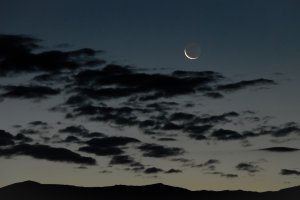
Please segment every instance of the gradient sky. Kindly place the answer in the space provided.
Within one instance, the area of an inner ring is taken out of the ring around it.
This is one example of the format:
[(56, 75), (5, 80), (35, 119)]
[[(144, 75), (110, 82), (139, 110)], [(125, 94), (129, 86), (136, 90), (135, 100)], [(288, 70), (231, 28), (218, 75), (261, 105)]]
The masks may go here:
[[(213, 71), (224, 75), (223, 79), (210, 82), (215, 93), (221, 93), (224, 97), (212, 97), (206, 92), (187, 93), (183, 95), (164, 96), (150, 101), (128, 101), (133, 97), (139, 97), (140, 93), (118, 98), (113, 97), (102, 99), (90, 98), (94, 106), (101, 106), (103, 102), (108, 107), (118, 108), (128, 106), (134, 109), (143, 108), (152, 103), (163, 102), (174, 102), (178, 105), (168, 105), (160, 112), (168, 117), (177, 112), (188, 113), (200, 118), (219, 116), (225, 113), (236, 112), (239, 116), (227, 116), (217, 123), (210, 121), (206, 123), (212, 126), (206, 139), (197, 140), (187, 131), (190, 124), (186, 121), (173, 123), (184, 123), (185, 129), (168, 130), (158, 129), (159, 135), (147, 135), (138, 123), (128, 125), (120, 125), (113, 119), (106, 121), (93, 121), (87, 116), (79, 116), (75, 118), (65, 118), (67, 113), (77, 114), (73, 109), (83, 105), (62, 105), (73, 93), (66, 90), (78, 86), (72, 79), (85, 68), (80, 66), (73, 71), (59, 72), (58, 77), (66, 73), (70, 80), (55, 78), (54, 82), (33, 82), (31, 78), (46, 72), (42, 70), (33, 72), (24, 67), (11, 69), (2, 63), (5, 58), (4, 53), (0, 51), (0, 72), (15, 71), (10, 76), (6, 74), (1, 76), (0, 129), (9, 133), (15, 137), (19, 132), (30, 137), (32, 141), (0, 146), (0, 186), (29, 179), (45, 183), (53, 183), (89, 186), (102, 186), (118, 184), (139, 185), (160, 182), (196, 190), (208, 189), (212, 190), (237, 189), (262, 191), (279, 189), (300, 184), (300, 166), (299, 151), (288, 151), (300, 148), (300, 132), (299, 123), (300, 105), (299, 81), (300, 69), (300, 3), (296, 0), (206, 0), (143, 1), (133, 0), (73, 0), (47, 1), (29, 0), (25, 1), (9, 0), (1, 0), (0, 5), (0, 34), (25, 36), (41, 39), (39, 43), (43, 48), (32, 51), (36, 54), (51, 50), (70, 51), (82, 48), (89, 48), (105, 51), (94, 56), (107, 62), (90, 68), (101, 71), (111, 63), (125, 69), (127, 65), (131, 66), (134, 74), (144, 73), (149, 74), (157, 73), (170, 75), (174, 70), (193, 71)], [(80, 143), (62, 142), (68, 134), (76, 137), (76, 133), (61, 133), (65, 127), (82, 125), (90, 132), (103, 132), (107, 137), (116, 136), (124, 136), (139, 139), (141, 143), (130, 143), (122, 147), (124, 151), (123, 156), (129, 156), (145, 168), (134, 171), (129, 163), (113, 164), (114, 155), (100, 156), (78, 150), (90, 139), (79, 136)], [(98, 165), (89, 165), (71, 162), (52, 162), (50, 158), (38, 159), (32, 155), (18, 156), (14, 153), (8, 158), (2, 153), (24, 143), (34, 146), (36, 144), (65, 148), (84, 156), (96, 159)], [(55, 88), (61, 88), (62, 93), (44, 98), (36, 97), (9, 96), (7, 92), (12, 92), (11, 86), (29, 86), (34, 84)], [(176, 149), (170, 149), (175, 155), (159, 156), (147, 156), (140, 147), (146, 143), (156, 144), (166, 148), (181, 148), (185, 153), (176, 155)], [(203, 52), (199, 60), (188, 60), (183, 53), (184, 47), (190, 43), (197, 43)], [(218, 130), (232, 130), (243, 137), (226, 139), (212, 135)], [(140, 121), (160, 114), (156, 113), (135, 113)], [(47, 123), (47, 127), (29, 125), (34, 121), (42, 121)], [(288, 149), (262, 151), (258, 150), (272, 147), (284, 147)], [(112, 87), (126, 87), (116, 80), (112, 80)], [(247, 130), (258, 135), (251, 137), (245, 136)], [(37, 130), (36, 134), (23, 132), (29, 129)], [(57, 107), (56, 111), (49, 111), (52, 107)], [(174, 169), (172, 173), (168, 173), (169, 169)], [(231, 83), (235, 88), (229, 89)]]

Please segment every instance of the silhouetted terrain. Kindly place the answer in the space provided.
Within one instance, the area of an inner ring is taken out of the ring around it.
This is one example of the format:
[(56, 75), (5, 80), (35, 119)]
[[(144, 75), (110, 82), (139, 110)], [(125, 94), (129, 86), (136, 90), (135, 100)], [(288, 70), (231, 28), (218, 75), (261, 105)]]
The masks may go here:
[(174, 200), (207, 199), (250, 199), (254, 200), (261, 199), (299, 199), (300, 191), (300, 186), (281, 190), (276, 192), (266, 192), (262, 193), (239, 191), (223, 191), (219, 192), (209, 191), (190, 191), (186, 189), (169, 186), (161, 184), (157, 184), (142, 186), (126, 186), (120, 185), (108, 187), (90, 188), (71, 186), (64, 185), (42, 184), (30, 181), (13, 184), (0, 189), (0, 198), (4, 200), (48, 200), (53, 199), (57, 200), (68, 199), (76, 200), (83, 199), (126, 200), (149, 199), (159, 200), (166, 199)]

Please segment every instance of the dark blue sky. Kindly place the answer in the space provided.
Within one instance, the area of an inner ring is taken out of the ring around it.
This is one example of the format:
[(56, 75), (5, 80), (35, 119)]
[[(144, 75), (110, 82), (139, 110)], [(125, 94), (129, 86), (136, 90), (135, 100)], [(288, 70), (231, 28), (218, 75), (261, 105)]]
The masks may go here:
[[(198, 67), (202, 69), (209, 69), (229, 72), (270, 71), (268, 70), (280, 71), (286, 67), (296, 70), (290, 66), (299, 64), (300, 28), (299, 27), (300, 13), (299, 15), (300, 3), (295, 0), (265, 0), (261, 1), (251, 0), (241, 1), (237, 0), (225, 1), (221, 0), (203, 1), (192, 0), (184, 1), (160, 1), (156, 0), (147, 2), (135, 0), (123, 1), (114, 0), (100, 1), (93, 0), (83, 1), (76, 0), (48, 1), (31, 0), (27, 1), (1, 0), (0, 31), (6, 33), (20, 33), (33, 35), (41, 38), (53, 45), (63, 41), (78, 46), (87, 46), (107, 50), (107, 57), (120, 62), (136, 65), (143, 68), (156, 67)], [(183, 56), (182, 51), (185, 45), (190, 42), (196, 42), (200, 44), (203, 52), (202, 59), (195, 63), (187, 63)]]

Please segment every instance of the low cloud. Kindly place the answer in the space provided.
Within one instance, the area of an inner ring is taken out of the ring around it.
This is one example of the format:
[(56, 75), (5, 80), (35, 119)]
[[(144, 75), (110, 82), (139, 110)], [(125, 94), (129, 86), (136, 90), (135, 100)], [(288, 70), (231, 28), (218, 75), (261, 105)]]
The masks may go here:
[(222, 123), (230, 122), (230, 118), (239, 117), (240, 115), (239, 113), (232, 111), (231, 112), (227, 112), (219, 115), (215, 115), (203, 117), (197, 117), (194, 122), (195, 123), (211, 124)]
[(39, 130), (28, 128), (30, 129), (21, 129), (19, 132), (19, 134), (28, 135), (36, 135), (41, 133), (41, 131)]
[(279, 126), (261, 126), (256, 128), (255, 130), (246, 132), (245, 134), (250, 137), (252, 137), (264, 135), (270, 135), (274, 137), (283, 137), (288, 136), (292, 134), (300, 134), (300, 129), (298, 124), (294, 122), (290, 122)]
[(144, 173), (147, 174), (155, 174), (165, 171), (159, 168), (153, 167), (150, 168), (148, 168), (144, 170)]
[(224, 97), (224, 95), (218, 92), (208, 92), (203, 95), (214, 99), (219, 99)]
[(139, 147), (139, 149), (144, 153), (143, 155), (147, 157), (155, 157), (160, 158), (172, 156), (182, 155), (184, 152), (184, 150), (180, 148), (174, 147), (166, 147), (161, 145), (153, 144), (144, 144)]
[(194, 164), (189, 165), (192, 167), (197, 167), (202, 168), (206, 170), (214, 171), (216, 169), (216, 165), (220, 164), (221, 162), (218, 160), (214, 159), (210, 159), (205, 162), (201, 164), (196, 165)]
[(209, 174), (218, 175), (222, 177), (229, 178), (236, 178), (239, 176), (236, 174), (230, 174), (229, 172), (229, 174), (221, 172), (208, 172), (210, 173), (206, 173)]
[(263, 169), (257, 165), (256, 165), (252, 163), (239, 163), (236, 167), (236, 169), (242, 171), (246, 171), (250, 173), (256, 173), (262, 171)]
[(124, 152), (121, 148), (117, 147), (105, 147), (89, 146), (83, 146), (85, 147), (80, 147), (78, 150), (83, 152), (90, 153), (100, 156), (119, 155), (124, 153)]
[(287, 147), (272, 147), (268, 148), (264, 148), (259, 150), (274, 152), (290, 152), (299, 151), (300, 149)]
[(20, 144), (22, 145), (17, 145), (9, 148), (1, 149), (0, 150), (0, 156), (8, 157), (20, 155), (24, 155), (32, 157), (38, 159), (43, 159), (51, 161), (64, 162), (83, 164), (90, 165), (96, 165), (96, 160), (90, 157), (81, 156), (81, 155), (70, 150), (63, 148), (58, 148), (45, 145), (40, 145), (38, 144), (34, 145), (24, 144)]
[(74, 136), (68, 136), (63, 140), (59, 142), (66, 143), (82, 143), (82, 142), (78, 137)]
[(213, 126), (209, 125), (200, 125), (202, 126), (196, 125), (192, 125), (190, 126), (186, 126), (184, 130), (186, 132), (190, 133), (189, 136), (191, 138), (198, 140), (202, 140), (207, 139), (207, 136), (204, 135), (207, 134), (209, 130), (213, 128)]
[(48, 126), (48, 123), (47, 122), (39, 121), (33, 121), (29, 123), (29, 125), (34, 126), (40, 126), (44, 127)]
[(169, 174), (178, 173), (182, 173), (182, 170), (174, 169), (170, 169), (164, 173)]
[(144, 165), (134, 160), (134, 158), (130, 156), (126, 155), (115, 155), (117, 156), (113, 156), (110, 162), (110, 165), (126, 165), (131, 167), (132, 168), (128, 168), (131, 170), (137, 172), (144, 169)]
[(239, 133), (235, 131), (231, 130), (221, 129), (217, 129), (219, 130), (215, 130), (211, 135), (214, 139), (221, 140), (235, 140), (244, 139), (245, 137)]
[(127, 155), (117, 155), (119, 156), (115, 156), (111, 159), (110, 164), (112, 165), (116, 165), (133, 164), (135, 162), (133, 158)]
[(12, 144), (14, 144), (13, 135), (12, 135), (9, 133), (3, 130), (0, 130), (0, 146), (14, 145)]
[(114, 137), (95, 138), (91, 139), (92, 140), (87, 141), (87, 144), (91, 146), (104, 147), (110, 147), (121, 146), (126, 145), (130, 143), (139, 143), (141, 142), (137, 139), (129, 137), (118, 137), (112, 136)]
[(17, 141), (21, 142), (22, 143), (29, 143), (33, 141), (33, 139), (23, 134), (19, 134), (21, 133), (17, 134), (18, 135), (14, 136), (14, 140)]
[(261, 79), (247, 80), (242, 81), (228, 84), (220, 85), (216, 88), (219, 90), (228, 91), (234, 91), (243, 89), (247, 87), (253, 86), (257, 86), (272, 85), (276, 84), (275, 81), (267, 79), (259, 78)]
[(199, 165), (200, 166), (202, 167), (212, 165), (218, 164), (222, 163), (218, 160), (214, 159), (210, 159), (204, 163)]
[(36, 86), (30, 85), (32, 86), (2, 86), (1, 89), (5, 91), (3, 94), (1, 94), (2, 97), (11, 98), (15, 98), (32, 99), (30, 98), (36, 99), (40, 99), (55, 95), (57, 95), (61, 92), (60, 91), (59, 89), (54, 89), (50, 87), (44, 86)]
[(84, 136), (88, 134), (89, 132), (84, 126), (80, 125), (76, 126), (69, 126), (59, 130), (58, 132), (63, 133), (68, 133), (73, 135)]
[[(179, 95), (195, 93), (199, 88), (209, 90), (211, 89), (206, 84), (212, 83), (221, 78), (221, 75), (215, 72), (206, 73), (208, 72), (190, 72), (190, 76), (188, 75), (184, 76), (178, 75), (178, 71), (173, 73), (172, 75), (154, 74), (137, 73), (125, 66), (113, 65), (108, 65), (101, 70), (86, 70), (79, 73), (76, 77), (76, 83), (80, 86), (80, 90), (77, 90), (80, 94), (88, 96), (94, 99), (107, 99), (132, 96), (135, 95), (142, 95), (140, 99), (141, 101), (154, 100), (164, 97), (169, 97)], [(93, 89), (97, 86), (111, 86), (114, 85), (118, 85), (118, 88), (109, 88)], [(85, 85), (95, 86), (92, 88)]]
[(115, 155), (119, 155), (124, 153), (123, 151), (120, 147), (124, 146), (131, 143), (140, 143), (140, 141), (134, 138), (128, 137), (104, 137), (102, 138), (95, 138), (91, 139), (86, 142), (87, 146), (81, 147), (80, 146), (79, 151), (87, 152), (88, 153), (92, 153), (101, 156)]
[(75, 136), (79, 136), (87, 138), (93, 138), (106, 137), (106, 134), (99, 132), (88, 132), (90, 131), (83, 126), (81, 125), (71, 125), (73, 126), (68, 126), (62, 129), (59, 129), (58, 132), (61, 133), (65, 133)]
[(282, 175), (293, 175), (300, 176), (300, 171), (288, 169), (282, 169), (280, 173)]
[(48, 72), (55, 72), (68, 69), (68, 70), (72, 70), (77, 69), (81, 67), (98, 65), (104, 63), (104, 61), (96, 58), (95, 56), (100, 52), (92, 49), (88, 48), (79, 49), (71, 51), (61, 51), (59, 50), (45, 51), (37, 53), (33, 53), (34, 49), (35, 50), (41, 49), (39, 44), (40, 40), (29, 36), (19, 35), (6, 35), (0, 34), (0, 75), (4, 76), (10, 74), (26, 72), (39, 72), (43, 71)]

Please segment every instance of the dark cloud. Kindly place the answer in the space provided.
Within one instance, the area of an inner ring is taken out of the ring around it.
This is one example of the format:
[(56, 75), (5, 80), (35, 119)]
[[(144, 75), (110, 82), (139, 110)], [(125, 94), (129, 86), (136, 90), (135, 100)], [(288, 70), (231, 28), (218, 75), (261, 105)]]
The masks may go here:
[(46, 130), (51, 128), (51, 127), (47, 122), (41, 121), (37, 120), (39, 121), (33, 121), (28, 123), (30, 127), (31, 127), (41, 130)]
[(227, 84), (221, 85), (220, 85), (216, 88), (219, 90), (229, 91), (233, 91), (243, 89), (247, 87), (253, 86), (257, 86), (272, 85), (276, 84), (275, 81), (267, 79), (260, 78), (260, 79), (251, 80), (247, 80), (234, 83)]
[(109, 117), (107, 116), (103, 118), (104, 117), (97, 117), (93, 118), (93, 120), (106, 121), (110, 121), (116, 124), (116, 125), (123, 126), (133, 126), (139, 123), (136, 116), (119, 116), (117, 117), (113, 116), (114, 117), (109, 116)]
[(23, 143), (28, 143), (33, 141), (33, 139), (29, 137), (24, 135), (25, 134), (19, 134), (21, 133), (17, 134), (14, 138), (14, 140), (19, 141)]
[(87, 135), (85, 135), (85, 137), (90, 138), (105, 137), (106, 137), (106, 134), (99, 132), (91, 132)]
[(123, 150), (118, 147), (112, 147), (104, 146), (106, 147), (89, 146), (83, 146), (85, 147), (80, 147), (79, 150), (80, 151), (88, 153), (90, 153), (100, 156), (119, 155), (124, 153)]
[(67, 143), (81, 143), (81, 140), (78, 138), (74, 136), (69, 136), (67, 137), (63, 140), (60, 142)]
[(127, 97), (132, 95), (136, 93), (140, 93), (144, 91), (139, 90), (136, 88), (105, 88), (101, 89), (87, 88), (77, 88), (77, 91), (80, 95), (89, 97), (90, 98), (98, 100), (113, 99), (119, 98), (122, 97)]
[(16, 70), (17, 66), (20, 65), (25, 58), (30, 56), (30, 52), (35, 49), (39, 48), (39, 44), (36, 44), (40, 41), (36, 39), (28, 36), (20, 35), (5, 35), (1, 34), (0, 37), (0, 70), (0, 74), (3, 75), (12, 70)]
[(264, 148), (259, 150), (274, 152), (290, 152), (299, 151), (300, 149), (287, 147), (272, 147), (268, 148)]
[(202, 72), (194, 71), (187, 71), (177, 70), (172, 73), (173, 76), (178, 77), (186, 77), (184, 78), (195, 77), (202, 78), (204, 79), (203, 82), (217, 81), (217, 80), (225, 78), (222, 75), (213, 71), (200, 71)]
[(88, 135), (89, 131), (83, 126), (81, 125), (77, 125), (79, 126), (69, 126), (59, 130), (60, 133), (67, 133), (75, 135), (82, 136)]
[(42, 71), (53, 72), (60, 71), (64, 69), (76, 69), (83, 66), (92, 66), (102, 64), (105, 62), (94, 57), (100, 52), (92, 49), (87, 48), (70, 51), (65, 52), (56, 50), (33, 53), (33, 51), (38, 49), (41, 46), (37, 43), (41, 40), (36, 39), (32, 37), (20, 35), (0, 35), (0, 75), (6, 75), (10, 73), (31, 72)]
[(172, 121), (188, 121), (193, 120), (196, 116), (192, 114), (188, 113), (181, 112), (178, 112), (171, 114), (169, 119)]
[(142, 166), (141, 164), (137, 162), (131, 157), (127, 155), (116, 155), (115, 157), (114, 155), (110, 162), (111, 165), (125, 165), (138, 166)]
[(106, 137), (102, 138), (94, 138), (88, 141), (87, 142), (88, 145), (96, 147), (110, 147), (121, 146), (126, 145), (130, 143), (140, 143), (140, 141), (134, 138), (128, 137)]
[(224, 97), (221, 93), (217, 92), (208, 92), (204, 94), (205, 96), (215, 99), (219, 99)]
[(33, 121), (29, 123), (29, 125), (36, 126), (48, 126), (48, 123), (47, 122), (39, 121)]
[(136, 108), (128, 107), (119, 107), (99, 106), (95, 106), (88, 104), (86, 105), (82, 105), (78, 107), (73, 110), (73, 116), (90, 116), (90, 119), (96, 121), (108, 122), (112, 122), (119, 125), (129, 125), (127, 126), (137, 125), (139, 122), (135, 113), (144, 113), (145, 111), (146, 110)]
[(176, 141), (176, 139), (174, 138), (166, 137), (162, 137), (164, 138), (159, 138), (158, 141)]
[(14, 145), (12, 144), (14, 144), (14, 140), (12, 139), (14, 139), (13, 135), (12, 135), (9, 133), (3, 130), (0, 130), (0, 146)]
[(246, 137), (242, 135), (235, 131), (231, 130), (221, 129), (217, 129), (219, 130), (216, 130), (210, 135), (214, 138), (218, 140), (236, 140), (243, 139)]
[(30, 85), (32, 86), (5, 86), (1, 87), (2, 90), (6, 90), (5, 91), (1, 96), (3, 97), (14, 98), (25, 98), (23, 99), (31, 98), (38, 99), (45, 98), (50, 96), (57, 95), (61, 92), (60, 91), (59, 89), (54, 89), (50, 87), (44, 86), (36, 86)]
[(139, 123), (139, 127), (142, 128), (153, 128), (158, 126), (158, 125), (157, 121), (149, 119), (147, 120), (142, 121)]
[[(230, 118), (241, 116), (235, 112), (229, 112), (218, 115), (206, 116), (200, 117), (193, 114), (181, 112), (177, 112), (170, 115), (169, 119), (165, 119), (154, 121), (146, 121), (144, 122), (152, 128), (158, 128), (164, 130), (181, 130), (184, 132), (190, 133), (188, 137), (198, 140), (204, 140), (209, 138), (205, 135), (213, 128), (216, 123), (221, 123), (230, 122)], [(220, 129), (215, 131), (211, 134), (214, 138), (222, 140), (236, 139), (240, 139), (244, 137), (240, 134), (229, 130)], [(170, 121), (184, 122), (180, 124), (176, 123)], [(165, 123), (160, 127), (156, 124), (160, 124)], [(205, 125), (198, 125), (199, 123)], [(158, 122), (162, 120), (164, 122)]]
[[(175, 71), (172, 75), (152, 74), (138, 73), (133, 71), (126, 67), (115, 65), (108, 65), (101, 70), (85, 70), (76, 75), (75, 79), (78, 86), (77, 91), (80, 94), (96, 99), (106, 99), (132, 96), (141, 94), (144, 95), (139, 98), (140, 101), (153, 100), (163, 97), (169, 97), (173, 96), (193, 93), (200, 90), (211, 90), (207, 85), (220, 79), (221, 77), (217, 72), (204, 72), (194, 73), (190, 76), (180, 76)], [(98, 88), (105, 86), (112, 86), (116, 85), (120, 87), (114, 87)]]
[(155, 144), (144, 144), (139, 147), (139, 149), (144, 153), (143, 155), (147, 157), (156, 157), (160, 158), (164, 157), (175, 156), (180, 155), (184, 153), (184, 150), (180, 148), (174, 147), (167, 147)]
[(78, 95), (73, 95), (69, 97), (65, 103), (65, 104), (70, 105), (82, 105), (87, 103), (88, 102), (89, 102), (87, 97)]
[(10, 148), (0, 149), (0, 156), (11, 157), (11, 156), (24, 155), (30, 156), (37, 159), (43, 159), (51, 161), (66, 162), (82, 164), (90, 165), (94, 165), (96, 164), (96, 160), (90, 157), (86, 157), (79, 155), (81, 154), (76, 153), (64, 148), (58, 148), (45, 145), (40, 145), (38, 144), (34, 145), (24, 144), (20, 144), (22, 145), (17, 145)]
[(210, 172), (206, 174), (220, 175), (221, 177), (230, 178), (236, 178), (239, 176), (236, 174), (230, 174), (229, 172), (229, 174), (221, 172)]
[(155, 111), (160, 112), (170, 110), (175, 106), (178, 106), (179, 104), (175, 102), (169, 102), (161, 101), (159, 102), (151, 103), (146, 105), (146, 107), (154, 110)]
[(252, 131), (245, 132), (244, 136), (253, 137), (264, 135), (270, 135), (274, 137), (284, 137), (294, 133), (300, 134), (300, 129), (297, 123), (293, 122), (290, 122), (280, 126), (261, 126)]
[(158, 173), (163, 172), (163, 170), (159, 168), (153, 167), (149, 168), (148, 168), (144, 170), (144, 173), (149, 174), (154, 174)]
[(140, 101), (147, 101), (156, 100), (164, 96), (165, 95), (161, 92), (155, 92), (153, 93), (142, 95), (137, 99)]
[(182, 170), (174, 169), (169, 169), (169, 170), (164, 173), (170, 174), (173, 173), (182, 173)]
[(231, 111), (233, 112), (227, 112), (220, 115), (215, 115), (204, 117), (197, 117), (194, 121), (194, 123), (199, 123), (210, 124), (230, 122), (231, 121), (227, 118), (237, 117), (240, 116), (239, 113), (235, 112)]
[(220, 164), (221, 162), (219, 160), (213, 159), (209, 159), (209, 160), (202, 164), (200, 165), (204, 166), (207, 166), (216, 164)]
[(293, 122), (285, 124), (283, 127), (282, 127), (275, 129), (272, 133), (271, 132), (272, 136), (278, 137), (281, 137), (286, 136), (292, 133), (300, 133), (300, 129), (296, 123)]
[(236, 174), (228, 174), (222, 173), (220, 174), (222, 177), (231, 178), (236, 178), (239, 176)]
[(201, 134), (190, 134), (189, 137), (194, 139), (197, 140), (206, 140), (207, 138), (207, 137)]
[(92, 153), (100, 156), (115, 155), (119, 155), (125, 152), (118, 146), (123, 146), (132, 143), (139, 143), (140, 141), (134, 138), (126, 137), (104, 137), (102, 138), (94, 138), (86, 142), (87, 146), (81, 147), (80, 146), (79, 151), (87, 152), (88, 153)]
[(175, 123), (171, 122), (167, 122), (160, 128), (163, 130), (181, 130), (185, 127), (183, 125), (179, 125)]
[(204, 125), (200, 126), (196, 125), (192, 125), (190, 126), (185, 127), (184, 131), (190, 133), (189, 137), (194, 138), (192, 139), (201, 140), (206, 139), (208, 138), (204, 135), (212, 128), (214, 127), (210, 125)]
[(32, 78), (31, 80), (32, 82), (37, 84), (37, 83), (41, 84), (54, 85), (59, 82), (61, 84), (67, 84), (72, 82), (72, 77), (68, 74), (71, 72), (60, 72), (56, 71), (58, 72), (43, 73), (45, 74), (38, 75)]
[(112, 173), (112, 171), (106, 170), (102, 170), (100, 171), (98, 172), (100, 173), (104, 173), (102, 174), (108, 173)]
[(236, 170), (237, 169), (241, 171), (246, 171), (250, 173), (254, 173), (258, 172), (262, 170), (263, 169), (259, 167), (259, 166), (252, 163), (240, 163), (236, 166)]
[(9, 57), (10, 55), (27, 53), (27, 52), (31, 51), (40, 47), (37, 43), (38, 42), (40, 42), (40, 40), (33, 38), (29, 36), (21, 35), (9, 35), (1, 34), (0, 37), (0, 56), (3, 57)]
[(80, 167), (76, 167), (76, 169), (88, 169), (88, 167), (84, 166), (78, 166)]
[(29, 128), (31, 129), (21, 129), (19, 132), (19, 134), (28, 135), (26, 134), (33, 135), (42, 133), (38, 130), (34, 129)]
[(205, 162), (201, 164), (196, 165), (192, 164), (191, 167), (196, 167), (205, 168), (207, 170), (214, 171), (216, 167), (216, 165), (222, 163), (218, 160), (214, 159), (210, 159)]
[(192, 161), (192, 160), (184, 158), (175, 158), (171, 159), (172, 161), (184, 163), (191, 163)]
[(282, 175), (295, 175), (300, 176), (300, 171), (287, 169), (282, 169), (280, 173)]
[(156, 136), (160, 135), (164, 135), (164, 133), (150, 130), (144, 130), (144, 132), (143, 130), (144, 134), (149, 135), (156, 135)]

